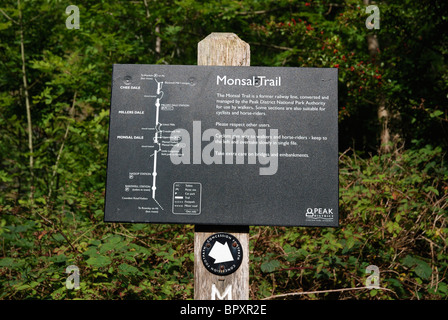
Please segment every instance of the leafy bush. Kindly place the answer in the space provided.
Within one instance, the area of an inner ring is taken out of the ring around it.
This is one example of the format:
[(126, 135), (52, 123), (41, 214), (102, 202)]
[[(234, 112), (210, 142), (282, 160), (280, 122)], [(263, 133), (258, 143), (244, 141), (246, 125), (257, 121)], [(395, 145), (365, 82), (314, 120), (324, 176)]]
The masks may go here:
[[(307, 295), (306, 298), (328, 298), (423, 299), (444, 299), (448, 298), (446, 273), (448, 264), (447, 248), (448, 188), (448, 167), (441, 148), (433, 148), (429, 145), (415, 150), (408, 150), (402, 153), (379, 155), (364, 159), (354, 152), (340, 154), (340, 228), (256, 228), (252, 243), (254, 247), (252, 297), (261, 298), (286, 292), (329, 290), (334, 292)], [(384, 290), (339, 290), (364, 287), (367, 279), (366, 268), (370, 265), (376, 265), (380, 272), (380, 285)]]
[[(259, 299), (284, 294), (292, 294), (286, 298), (321, 299), (444, 299), (448, 296), (446, 275), (448, 263), (447, 246), (448, 169), (441, 148), (426, 146), (413, 151), (363, 158), (350, 150), (340, 155), (340, 228), (251, 227), (251, 262), (251, 299)], [(58, 199), (50, 203), (45, 196), (35, 198), (33, 202), (3, 197), (1, 206), (2, 258), (0, 262), (1, 299), (191, 299), (193, 295), (193, 231), (191, 226), (176, 225), (108, 224), (102, 222), (104, 189), (101, 184), (95, 183), (104, 168), (88, 177), (81, 174), (72, 176), (73, 182), (67, 181), (60, 191)], [(380, 271), (380, 289), (363, 289), (368, 275), (365, 270), (368, 265), (377, 265)], [(65, 285), (68, 274), (64, 272), (69, 265), (77, 265), (80, 271), (80, 290), (69, 290)], [(328, 292), (309, 294), (298, 293), (327, 290)], [(94, 184), (98, 189), (88, 191)]]

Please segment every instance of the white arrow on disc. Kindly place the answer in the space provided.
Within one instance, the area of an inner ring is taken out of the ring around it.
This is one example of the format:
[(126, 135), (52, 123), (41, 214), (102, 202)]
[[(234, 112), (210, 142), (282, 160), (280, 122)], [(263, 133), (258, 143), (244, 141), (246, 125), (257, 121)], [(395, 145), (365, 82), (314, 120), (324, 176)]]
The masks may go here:
[(216, 241), (213, 247), (209, 252), (209, 256), (215, 259), (215, 264), (220, 263), (226, 262), (234, 260), (231, 252), (227, 242), (224, 243), (226, 244), (222, 244), (218, 241)]

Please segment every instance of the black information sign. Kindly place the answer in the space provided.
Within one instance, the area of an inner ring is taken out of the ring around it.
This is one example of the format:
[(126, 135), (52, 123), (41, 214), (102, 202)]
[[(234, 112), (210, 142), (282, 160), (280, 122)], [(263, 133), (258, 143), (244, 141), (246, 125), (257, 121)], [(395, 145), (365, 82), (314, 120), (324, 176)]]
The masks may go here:
[(331, 226), (338, 226), (338, 113), (337, 68), (239, 67), (155, 65), (114, 65), (111, 102), (105, 212), (105, 222), (120, 222), (175, 223), (221, 225)]
[(242, 263), (243, 253), (241, 245), (237, 238), (230, 234), (226, 233), (217, 233), (207, 238), (202, 247), (201, 254), (202, 261), (206, 269), (210, 272), (217, 275), (227, 275), (236, 271)]

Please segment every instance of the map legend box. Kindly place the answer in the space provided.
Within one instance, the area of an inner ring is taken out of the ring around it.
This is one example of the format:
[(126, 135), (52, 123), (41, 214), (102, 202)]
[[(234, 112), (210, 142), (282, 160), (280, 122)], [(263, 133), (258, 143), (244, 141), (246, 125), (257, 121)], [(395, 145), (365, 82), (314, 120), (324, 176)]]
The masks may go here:
[(180, 214), (197, 215), (201, 213), (201, 191), (202, 187), (200, 183), (194, 182), (175, 182), (173, 185), (173, 199), (172, 212), (175, 214)]

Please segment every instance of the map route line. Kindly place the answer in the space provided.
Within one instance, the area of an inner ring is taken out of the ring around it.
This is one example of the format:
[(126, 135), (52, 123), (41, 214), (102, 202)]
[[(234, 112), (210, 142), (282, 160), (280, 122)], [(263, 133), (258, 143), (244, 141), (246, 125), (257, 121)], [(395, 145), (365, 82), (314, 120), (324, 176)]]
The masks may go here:
[(160, 129), (161, 124), (159, 121), (160, 101), (163, 96), (163, 91), (161, 91), (163, 83), (162, 81), (158, 81), (154, 78), (157, 83), (157, 98), (155, 104), (156, 109), (155, 126), (155, 131), (154, 141), (159, 147), (154, 150), (153, 157), (153, 171), (152, 176), (153, 174), (152, 191), (152, 198), (163, 211), (164, 209), (156, 199), (156, 192), (157, 186), (156, 188), (157, 170), (157, 156), (161, 149), (161, 145), (159, 141), (159, 133), (162, 133)]

